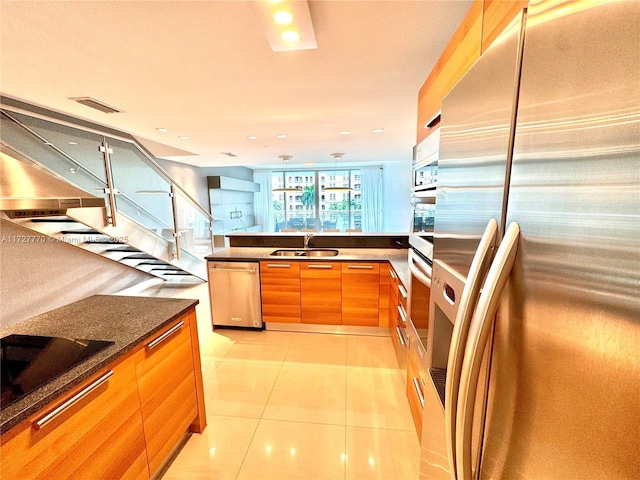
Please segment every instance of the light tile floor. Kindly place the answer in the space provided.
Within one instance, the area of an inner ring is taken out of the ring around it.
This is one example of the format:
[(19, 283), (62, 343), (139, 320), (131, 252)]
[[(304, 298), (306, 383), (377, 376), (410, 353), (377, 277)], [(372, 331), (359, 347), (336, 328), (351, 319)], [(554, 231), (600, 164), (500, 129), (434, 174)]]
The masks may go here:
[(152, 295), (202, 299), (197, 309), (208, 425), (203, 434), (193, 434), (162, 478), (166, 480), (230, 479), (247, 480), (287, 479), (358, 480), (365, 479), (418, 480), (420, 450), (404, 390), (403, 377), (398, 369), (390, 338), (266, 331), (259, 332), (223, 329), (211, 330), (206, 285), (185, 290), (160, 290)]

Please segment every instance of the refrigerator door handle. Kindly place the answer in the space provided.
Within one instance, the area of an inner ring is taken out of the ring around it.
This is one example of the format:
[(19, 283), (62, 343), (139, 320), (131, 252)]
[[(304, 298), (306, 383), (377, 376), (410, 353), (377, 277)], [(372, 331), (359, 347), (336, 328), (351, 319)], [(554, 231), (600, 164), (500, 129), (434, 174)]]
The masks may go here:
[(509, 226), (501, 243), (483, 285), (477, 305), (469, 329), (469, 335), (464, 356), (460, 381), (459, 401), (456, 416), (456, 474), (457, 480), (472, 480), (473, 476), (472, 467), (472, 430), (475, 401), (481, 365), (488, 339), (492, 329), (494, 319), (502, 293), (514, 265), (520, 233), (519, 225), (513, 221)]
[(465, 282), (454, 324), (451, 342), (448, 356), (447, 375), (445, 387), (445, 430), (450, 471), (455, 475), (456, 455), (456, 417), (460, 380), (465, 348), (471, 320), (480, 289), (492, 257), (491, 253), (495, 244), (498, 227), (496, 219), (491, 219), (488, 223), (483, 234), (470, 267), (469, 274)]

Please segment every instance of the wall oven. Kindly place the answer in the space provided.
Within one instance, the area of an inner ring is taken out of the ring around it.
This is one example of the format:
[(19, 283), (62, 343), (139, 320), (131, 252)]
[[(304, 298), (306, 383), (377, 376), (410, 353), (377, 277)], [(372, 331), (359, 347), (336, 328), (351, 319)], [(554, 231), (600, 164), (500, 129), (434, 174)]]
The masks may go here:
[(430, 135), (414, 148), (414, 153), (412, 173), (412, 190), (411, 194), (412, 220), (409, 242), (412, 247), (425, 257), (431, 260), (433, 255), (433, 238), (437, 182), (440, 129), (436, 128)]

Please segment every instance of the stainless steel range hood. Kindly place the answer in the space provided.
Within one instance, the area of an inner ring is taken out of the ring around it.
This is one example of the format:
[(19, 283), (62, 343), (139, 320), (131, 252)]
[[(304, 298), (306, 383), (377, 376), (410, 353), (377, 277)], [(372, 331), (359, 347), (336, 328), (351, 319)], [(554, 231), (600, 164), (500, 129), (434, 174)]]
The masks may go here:
[(60, 215), (64, 215), (68, 208), (89, 207), (105, 207), (105, 200), (90, 194), (72, 185), (43, 169), (38, 167), (20, 154), (3, 143), (0, 147), (0, 211), (4, 211), (10, 218)]

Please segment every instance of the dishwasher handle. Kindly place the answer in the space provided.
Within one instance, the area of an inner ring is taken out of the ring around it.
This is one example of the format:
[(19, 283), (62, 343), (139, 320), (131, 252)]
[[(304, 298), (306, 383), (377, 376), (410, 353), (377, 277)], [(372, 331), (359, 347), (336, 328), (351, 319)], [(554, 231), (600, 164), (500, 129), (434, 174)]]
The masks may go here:
[(256, 273), (257, 269), (252, 267), (253, 268), (235, 268), (216, 266), (215, 265), (211, 267), (210, 268), (211, 271), (220, 271), (237, 272), (241, 273), (243, 272), (252, 274)]

